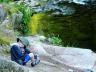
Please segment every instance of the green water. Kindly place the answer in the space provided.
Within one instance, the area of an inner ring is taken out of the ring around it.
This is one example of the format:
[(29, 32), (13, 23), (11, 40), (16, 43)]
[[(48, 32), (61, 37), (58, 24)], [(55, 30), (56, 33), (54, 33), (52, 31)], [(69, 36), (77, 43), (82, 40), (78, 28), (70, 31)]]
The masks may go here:
[[(49, 14), (43, 13), (42, 14), (44, 14), (40, 19), (38, 24), (39, 24), (37, 31), (37, 33), (41, 34), (45, 34), (43, 35), (47, 36), (52, 34), (59, 35), (60, 37), (63, 41), (63, 45), (66, 46), (80, 47), (83, 48), (89, 48), (95, 51), (96, 51), (96, 27), (95, 29), (96, 25), (96, 10), (94, 8), (90, 9), (85, 7), (79, 7), (74, 15), (67, 16), (57, 15), (59, 16)], [(37, 13), (39, 14), (35, 14), (35, 17), (39, 15), (42, 15), (40, 14), (42, 13)]]

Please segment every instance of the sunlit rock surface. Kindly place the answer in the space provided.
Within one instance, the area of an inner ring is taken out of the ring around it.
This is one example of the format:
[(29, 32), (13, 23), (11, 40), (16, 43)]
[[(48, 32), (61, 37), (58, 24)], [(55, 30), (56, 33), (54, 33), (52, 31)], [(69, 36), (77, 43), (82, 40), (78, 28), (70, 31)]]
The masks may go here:
[[(41, 55), (41, 59), (45, 60), (43, 61), (47, 61), (51, 62), (51, 63), (56, 65), (56, 61), (58, 63), (62, 66), (66, 68), (66, 65), (68, 69), (67, 72), (70, 68), (71, 69), (76, 72), (80, 72), (88, 70), (95, 70), (95, 68), (96, 64), (95, 66), (96, 61), (96, 57), (95, 59), (96, 54), (92, 51), (89, 49), (78, 48), (70, 47), (62, 47), (49, 45), (40, 43), (41, 42), (35, 42), (39, 40), (37, 37), (37, 40), (33, 38), (34, 42), (33, 42), (31, 37), (29, 37), (31, 43), (33, 43), (36, 47), (37, 45), (36, 50), (34, 50), (35, 48), (33, 45), (32, 50), (35, 51), (37, 50), (37, 54), (41, 53), (39, 52), (45, 53)], [(41, 48), (40, 46), (41, 44)], [(49, 59), (50, 57), (50, 61)]]
[[(28, 67), (29, 68), (29, 72), (68, 72), (72, 71), (71, 72), (75, 71), (73, 72), (89, 72), (86, 70), (94, 70), (92, 71), (96, 72), (96, 57), (95, 59), (96, 55), (96, 54), (90, 50), (88, 49), (84, 49), (69, 47), (63, 47), (55, 46), (44, 44), (43, 45), (40, 41), (40, 36), (39, 38), (37, 37), (28, 37), (28, 38), (30, 41), (31, 42), (33, 51), (35, 51), (35, 53), (39, 54), (41, 58), (41, 63), (35, 67), (33, 69), (30, 65), (30, 63), (27, 64), (26, 68), (22, 68), (24, 67), (17, 65), (19, 64), (14, 63), (9, 60), (8, 62), (7, 59), (9, 58), (2, 59), (4, 58), (0, 59), (0, 69), (2, 70), (6, 69), (4, 70), (8, 69), (9, 70), (6, 70), (10, 72), (11, 70), (15, 72), (15, 71), (17, 72), (28, 72), (28, 71), (26, 71)], [(72, 0), (76, 3), (81, 4), (85, 4), (84, 0)], [(4, 27), (9, 20), (5, 20), (1, 23), (4, 23), (0, 25), (1, 27), (0, 29)], [(6, 36), (9, 35), (10, 31), (9, 33), (10, 30), (4, 30), (5, 34), (7, 32)], [(56, 8), (58, 8), (57, 6)], [(61, 10), (62, 12), (62, 9)], [(15, 65), (17, 66), (14, 66)]]
[(32, 50), (37, 52), (35, 53), (40, 55), (41, 62), (39, 62), (41, 63), (35, 66), (36, 67), (31, 67), (30, 62), (28, 63), (27, 64), (24, 68), (24, 66), (21, 66), (11, 61), (10, 60), (10, 56), (3, 57), (5, 56), (0, 56), (0, 69), (4, 70), (4, 69), (10, 72), (10, 71), (17, 72), (89, 72), (93, 71), (96, 72), (96, 54), (90, 50), (89, 49), (85, 49), (70, 47), (62, 47), (50, 45), (43, 43), (39, 40), (41, 40), (41, 38), (46, 39), (40, 36), (33, 37), (29, 36), (31, 37), (26, 37), (30, 42), (31, 46), (30, 50), (31, 48)]
[(9, 60), (7, 59), (9, 58), (5, 58), (0, 56), (0, 72), (26, 72), (30, 71), (26, 68), (24, 68), (24, 67), (17, 64), (16, 63)]
[[(42, 12), (49, 11), (53, 11), (55, 15), (61, 15), (59, 14), (66, 15), (71, 15), (75, 13), (75, 11), (74, 7), (70, 6), (71, 5), (68, 5), (73, 3), (79, 5), (89, 5), (96, 2), (94, 1), (96, 0), (89, 1), (91, 0), (48, 0), (50, 1), (46, 0), (42, 1), (36, 0), (32, 0), (28, 1), (30, 0), (25, 0), (26, 5), (27, 5), (33, 8), (33, 10), (34, 8), (36, 12)], [(62, 5), (63, 3), (63, 7)]]
[(91, 0), (89, 0), (73, 0), (73, 2), (79, 4), (84, 4), (82, 5), (87, 4), (85, 3)]

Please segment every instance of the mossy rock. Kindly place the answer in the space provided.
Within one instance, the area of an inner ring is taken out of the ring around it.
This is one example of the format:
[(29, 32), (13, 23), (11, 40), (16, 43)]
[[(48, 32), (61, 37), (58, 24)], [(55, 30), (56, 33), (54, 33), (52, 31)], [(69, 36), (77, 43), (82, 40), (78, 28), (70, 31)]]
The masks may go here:
[(3, 45), (9, 45), (10, 43), (10, 41), (6, 39), (0, 38), (0, 44)]

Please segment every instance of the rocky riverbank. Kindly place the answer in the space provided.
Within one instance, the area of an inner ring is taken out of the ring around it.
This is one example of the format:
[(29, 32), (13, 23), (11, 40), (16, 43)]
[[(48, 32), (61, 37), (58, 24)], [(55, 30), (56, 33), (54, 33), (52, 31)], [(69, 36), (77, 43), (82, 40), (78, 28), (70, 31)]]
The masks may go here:
[(28, 65), (24, 67), (19, 65), (15, 63), (10, 60), (10, 54), (4, 57), (0, 56), (0, 69), (2, 70), (6, 70), (6, 68), (9, 72), (13, 71), (14, 72), (91, 72), (91, 69), (94, 72), (96, 71), (96, 54), (90, 50), (89, 49), (85, 49), (70, 47), (62, 47), (56, 46), (45, 44), (41, 42), (40, 41), (39, 39), (41, 38), (33, 37), (26, 37), (30, 40), (31, 46), (30, 50), (37, 54), (39, 54), (41, 59), (41, 63), (38, 65), (34, 67), (31, 67), (30, 62), (27, 64)]

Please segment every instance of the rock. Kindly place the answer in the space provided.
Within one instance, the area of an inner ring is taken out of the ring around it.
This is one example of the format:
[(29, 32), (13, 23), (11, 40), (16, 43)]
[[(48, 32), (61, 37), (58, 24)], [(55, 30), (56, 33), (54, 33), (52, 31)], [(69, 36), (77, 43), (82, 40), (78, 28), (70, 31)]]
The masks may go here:
[(50, 3), (45, 6), (45, 10), (51, 10), (55, 11), (51, 14), (56, 15), (61, 15), (59, 14), (66, 15), (71, 15), (75, 13), (75, 9), (69, 6), (65, 5), (62, 7), (56, 5), (58, 4), (53, 5), (55, 4)]
[(73, 0), (73, 2), (79, 4), (84, 4), (82, 5), (87, 4), (85, 3), (91, 0), (89, 0)]
[(30, 48), (31, 52), (34, 52), (32, 53), (37, 54), (41, 56), (48, 56), (49, 55), (45, 50), (42, 45), (41, 45), (38, 43), (34, 44), (31, 44), (31, 47)]
[[(53, 64), (57, 62), (59, 64), (64, 67), (64, 66), (67, 66), (67, 68), (72, 69), (73, 70), (73, 72), (76, 71), (77, 72), (77, 71), (86, 71), (86, 70), (92, 70), (92, 68), (94, 65), (95, 64), (96, 58), (95, 57), (96, 56), (95, 53), (92, 52), (90, 49), (74, 48), (74, 47), (59, 47), (59, 46), (52, 46), (52, 45), (43, 44), (39, 42), (39, 43), (36, 43), (36, 39), (38, 39), (38, 37), (37, 38), (35, 37), (33, 38), (34, 39), (33, 41), (35, 40), (35, 43), (34, 42), (32, 42), (33, 45), (32, 46), (34, 48), (32, 49), (34, 53), (34, 51), (37, 51), (38, 54), (40, 54), (41, 56), (43, 56), (43, 60), (48, 61), (48, 62), (52, 62)], [(31, 39), (33, 39), (30, 37), (30, 41), (32, 41)], [(34, 39), (34, 38), (36, 38), (36, 39)], [(48, 59), (50, 59), (49, 61)], [(46, 56), (44, 57), (44, 56)], [(50, 56), (48, 57), (48, 56)], [(47, 58), (49, 58), (47, 59)], [(38, 41), (38, 40), (37, 40)], [(51, 58), (51, 59), (50, 59)], [(56, 64), (55, 65), (56, 65)]]
[(33, 45), (31, 44), (32, 47), (31, 47), (33, 51), (33, 52), (37, 53), (41, 55), (42, 54), (46, 54), (46, 52), (43, 48), (43, 47), (37, 44)]
[(75, 0), (71, 1), (77, 4), (86, 5), (89, 5), (87, 4), (91, 5), (90, 4), (95, 5), (96, 5), (96, 0)]
[(9, 41), (13, 42), (14, 41), (16, 37), (14, 31), (12, 27), (11, 26), (9, 30), (7, 27), (8, 26), (13, 23), (10, 22), (12, 21), (8, 19), (4, 19), (6, 20), (2, 21), (2, 24), (0, 24), (0, 37), (1, 39), (5, 39), (6, 41), (6, 38), (8, 42)]
[[(0, 4), (0, 38), (9, 42), (13, 42), (14, 41), (16, 37), (13, 29), (13, 23), (12, 19), (15, 19), (13, 17), (9, 17), (7, 13), (8, 12), (5, 8), (5, 5), (1, 4), (3, 5)], [(4, 7), (3, 8), (3, 6), (4, 6)], [(19, 17), (19, 19), (20, 19), (20, 18)]]
[(20, 23), (21, 23), (23, 16), (24, 15), (20, 12), (17, 13), (19, 14), (15, 13), (13, 14), (12, 17), (12, 23), (14, 24), (13, 28), (16, 29), (18, 29)]
[[(5, 59), (1, 60), (3, 59), (0, 59), (0, 63), (1, 64), (2, 64), (2, 66), (0, 64), (0, 66), (0, 68), (5, 67), (5, 66), (12, 67), (12, 70), (19, 72), (18, 71), (20, 68), (21, 72), (26, 72), (25, 69), (28, 69), (29, 71), (30, 72), (90, 72), (94, 71), (95, 72), (96, 70), (96, 54), (89, 49), (76, 48), (72, 47), (64, 47), (56, 46), (48, 45), (43, 43), (37, 42), (39, 38), (33, 37), (35, 38), (29, 37), (27, 37), (30, 42), (32, 41), (36, 41), (31, 43), (33, 44), (30, 46), (34, 47), (32, 48), (34, 52), (36, 50), (37, 53), (40, 54), (41, 61), (40, 64), (39, 64), (32, 68), (30, 64), (30, 63), (29, 61), (26, 67), (24, 67), (19, 65), (9, 60), (9, 61)], [(5, 62), (5, 65), (3, 67), (3, 65)], [(10, 70), (10, 68), (7, 69)]]
[(73, 70), (71, 69), (67, 70), (70, 72), (73, 72)]
[(41, 42), (45, 40), (46, 38), (43, 36), (37, 36), (39, 35), (33, 37), (29, 36), (31, 37), (25, 37), (29, 40), (30, 44), (30, 51), (34, 53), (35, 54), (39, 54), (41, 56), (49, 56), (51, 55), (47, 53), (43, 47)]
[(6, 14), (4, 10), (3, 5), (0, 4), (0, 21), (3, 21), (5, 18)]
[(92, 50), (86, 49), (77, 48), (69, 47), (63, 47), (53, 46), (47, 45), (43, 45), (43, 46), (46, 51), (47, 52), (53, 55), (55, 59), (53, 59), (63, 64), (76, 69), (84, 71), (87, 69), (93, 70), (92, 69), (96, 61), (96, 56), (95, 58), (96, 54), (91, 51)]
[(6, 59), (7, 58), (4, 58), (0, 57), (0, 72), (2, 71), (3, 72), (29, 72), (29, 69), (19, 65), (14, 62), (11, 61)]

